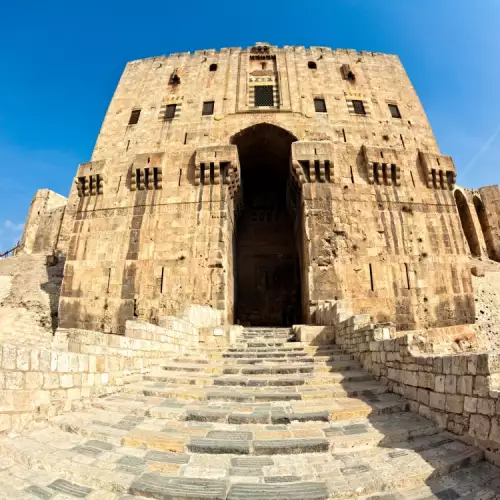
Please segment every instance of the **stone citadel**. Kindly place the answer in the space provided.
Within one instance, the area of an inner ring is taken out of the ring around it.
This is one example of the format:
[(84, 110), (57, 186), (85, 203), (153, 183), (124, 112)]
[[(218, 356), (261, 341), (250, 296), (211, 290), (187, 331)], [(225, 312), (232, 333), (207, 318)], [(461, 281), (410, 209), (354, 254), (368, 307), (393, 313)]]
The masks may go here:
[(261, 42), (250, 47), (180, 53), (128, 62), (108, 108), (90, 162), (79, 165), (68, 198), (42, 188), (34, 196), (16, 255), (0, 261), (0, 433), (0, 450), (6, 461), (0, 469), (0, 498), (79, 498), (121, 500), (137, 498), (304, 500), (340, 498), (387, 499), (461, 498), (500, 499), (500, 355), (484, 342), (477, 325), (472, 274), (479, 278), (500, 259), (500, 188), (494, 185), (471, 191), (457, 187), (454, 161), (440, 151), (421, 103), (397, 55), (321, 47), (274, 46)]

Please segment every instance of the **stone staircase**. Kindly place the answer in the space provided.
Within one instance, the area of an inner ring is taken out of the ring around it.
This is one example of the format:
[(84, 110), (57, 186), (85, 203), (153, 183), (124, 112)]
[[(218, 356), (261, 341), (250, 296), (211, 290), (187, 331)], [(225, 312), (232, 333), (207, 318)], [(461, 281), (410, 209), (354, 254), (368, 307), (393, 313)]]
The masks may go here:
[(96, 400), (90, 409), (53, 417), (46, 425), (25, 434), (0, 437), (0, 498), (53, 499), (77, 498), (123, 500), (141, 498), (197, 500), (210, 499), (318, 500), (331, 498), (412, 499), (500, 499), (500, 470), (483, 460), (483, 453), (456, 440), (454, 436), (437, 428), (434, 423), (408, 411), (406, 402), (362, 370), (357, 361), (334, 345), (313, 347), (294, 341), (289, 329), (245, 329), (234, 347), (193, 351), (166, 362), (140, 381), (127, 385), (120, 394)]

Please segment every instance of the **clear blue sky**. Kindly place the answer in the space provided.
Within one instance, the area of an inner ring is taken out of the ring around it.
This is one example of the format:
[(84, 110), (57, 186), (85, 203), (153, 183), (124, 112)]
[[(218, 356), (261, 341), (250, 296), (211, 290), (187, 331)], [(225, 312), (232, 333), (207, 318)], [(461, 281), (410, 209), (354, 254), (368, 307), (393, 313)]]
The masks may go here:
[(1, 12), (0, 49), (0, 248), (10, 248), (19, 236), (32, 197), (38, 188), (49, 188), (67, 196), (78, 163), (88, 161), (109, 101), (125, 64), (129, 60), (189, 50), (250, 45), (259, 40), (279, 45), (326, 46), (395, 53), (400, 56), (423, 102), (442, 152), (453, 156), (459, 172), (458, 183), (470, 187), (500, 183), (500, 117), (499, 113), (500, 67), (500, 0), (270, 0), (262, 2), (167, 0), (91, 0), (81, 1), (43, 0), (3, 1)]

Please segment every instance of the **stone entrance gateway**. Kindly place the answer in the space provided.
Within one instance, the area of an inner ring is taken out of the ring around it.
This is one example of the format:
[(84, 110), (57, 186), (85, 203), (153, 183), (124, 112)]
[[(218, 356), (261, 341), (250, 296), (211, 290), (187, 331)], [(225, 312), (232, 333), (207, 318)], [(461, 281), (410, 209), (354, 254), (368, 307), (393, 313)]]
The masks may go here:
[(235, 251), (234, 268), (235, 290), (235, 320), (243, 324), (285, 326), (301, 320), (300, 245), (300, 222), (292, 209), (291, 197), (295, 196), (290, 180), (290, 166), (291, 144), (297, 139), (284, 129), (264, 123), (247, 128), (233, 137), (231, 142), (237, 146), (241, 171), (241, 204), (235, 226)]

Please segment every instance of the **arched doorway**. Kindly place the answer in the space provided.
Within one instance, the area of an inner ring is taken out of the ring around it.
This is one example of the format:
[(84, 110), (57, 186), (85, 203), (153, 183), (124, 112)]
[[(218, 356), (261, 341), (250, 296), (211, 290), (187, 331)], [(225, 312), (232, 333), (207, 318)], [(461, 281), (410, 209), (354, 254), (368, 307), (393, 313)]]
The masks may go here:
[(237, 146), (241, 171), (242, 206), (236, 223), (234, 272), (235, 280), (235, 322), (245, 325), (260, 326), (288, 326), (301, 320), (300, 245), (300, 221), (292, 214), (288, 203), (291, 144), (298, 139), (284, 129), (268, 124), (260, 124), (244, 130), (233, 137), (231, 142)]
[(457, 189), (454, 194), (463, 230), (471, 252), (473, 256), (480, 257), (481, 253), (480, 246), (472, 218), (467, 200), (461, 191)]
[(479, 220), (484, 237), (485, 242), (487, 249), (489, 259), (495, 260), (495, 256), (496, 257), (493, 243), (493, 239), (490, 227), (488, 222), (486, 213), (484, 205), (482, 201), (478, 196), (473, 196), (473, 203)]

